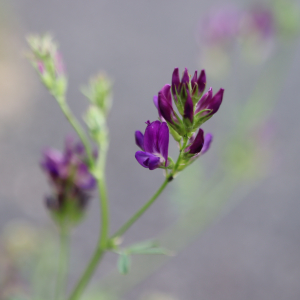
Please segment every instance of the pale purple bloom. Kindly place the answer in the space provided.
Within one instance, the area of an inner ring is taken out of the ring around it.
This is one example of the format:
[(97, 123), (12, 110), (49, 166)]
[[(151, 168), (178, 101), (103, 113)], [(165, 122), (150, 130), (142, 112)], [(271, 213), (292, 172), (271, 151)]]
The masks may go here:
[(251, 10), (244, 15), (244, 33), (254, 33), (258, 34), (261, 38), (269, 38), (273, 37), (275, 30), (275, 25), (274, 16), (271, 10), (267, 8), (260, 6), (256, 6)]
[(168, 157), (169, 135), (169, 128), (165, 122), (155, 121), (151, 123), (147, 120), (147, 127), (144, 135), (139, 131), (135, 131), (135, 136), (136, 144), (144, 151), (136, 151), (135, 157), (140, 164), (144, 167), (153, 170), (160, 167), (167, 167)]
[(65, 72), (65, 67), (61, 53), (58, 51), (57, 50), (54, 56), (54, 61), (56, 73), (57, 76), (64, 76)]
[(68, 201), (73, 201), (79, 209), (83, 209), (86, 205), (90, 197), (90, 192), (96, 187), (96, 181), (92, 174), (89, 171), (86, 163), (87, 157), (83, 145), (80, 143), (74, 143), (72, 139), (67, 138), (64, 152), (63, 153), (55, 149), (48, 149), (44, 151), (43, 158), (41, 165), (42, 168), (48, 176), (53, 189), (53, 194), (49, 197), (46, 198), (46, 204), (48, 208), (54, 211), (60, 211), (66, 208)]
[(43, 62), (42, 61), (38, 61), (37, 64), (38, 69), (41, 74), (43, 75), (45, 71), (45, 67)]
[(229, 6), (227, 7), (222, 7), (216, 10), (211, 11), (211, 13), (207, 16), (204, 19), (201, 23), (199, 28), (200, 40), (199, 42), (212, 45), (218, 44), (222, 44), (230, 42), (235, 39), (238, 35), (240, 30), (240, 22), (242, 14), (235, 6)]

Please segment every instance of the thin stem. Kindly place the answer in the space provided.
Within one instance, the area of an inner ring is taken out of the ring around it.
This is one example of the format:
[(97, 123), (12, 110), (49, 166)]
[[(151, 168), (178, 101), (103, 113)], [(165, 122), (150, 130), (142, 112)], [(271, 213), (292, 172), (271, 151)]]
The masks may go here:
[(144, 204), (125, 224), (118, 230), (117, 231), (112, 237), (113, 238), (120, 236), (121, 236), (138, 220), (146, 211), (155, 201), (157, 198), (162, 192), (170, 181), (170, 175), (168, 178), (167, 176), (165, 180), (163, 183), (153, 196), (149, 199), (149, 201)]
[(65, 116), (76, 132), (81, 140), (85, 148), (87, 154), (88, 162), (89, 167), (92, 167), (94, 163), (94, 160), (91, 147), (84, 130), (81, 125), (73, 114), (71, 110), (69, 108), (65, 100), (66, 99), (57, 99), (57, 101), (61, 108)]
[(101, 216), (101, 228), (99, 237), (96, 248), (93, 255), (84, 272), (81, 278), (78, 282), (71, 295), (68, 300), (74, 300), (79, 299), (90, 280), (101, 260), (107, 248), (109, 232), (109, 210), (105, 179), (105, 166), (107, 149), (106, 142), (100, 149), (100, 156), (97, 165), (98, 172), (96, 177), (97, 179), (99, 192), (100, 196)]
[(66, 285), (67, 278), (67, 274), (69, 258), (69, 233), (67, 229), (63, 225), (60, 229), (60, 245), (59, 262), (57, 278), (55, 294), (55, 298), (53, 299), (58, 300), (64, 298), (64, 293)]
[(106, 144), (99, 148), (101, 149), (100, 157), (98, 161), (97, 166), (99, 168), (98, 185), (99, 192), (100, 196), (101, 214), (102, 225), (101, 227), (100, 246), (102, 249), (106, 249), (109, 236), (109, 209), (107, 193), (105, 177), (105, 167), (107, 151), (107, 143), (104, 143)]
[(73, 300), (78, 299), (82, 294), (94, 272), (96, 268), (99, 264), (102, 258), (105, 251), (104, 249), (103, 249), (98, 245), (86, 269), (74, 290), (69, 298), (69, 300)]
[(187, 143), (188, 139), (184, 138), (183, 144), (180, 150), (180, 153), (176, 162), (173, 170), (167, 175), (165, 180), (163, 183), (153, 196), (126, 222), (111, 238), (115, 238), (116, 237), (121, 236), (139, 219), (146, 211), (155, 201), (165, 188), (170, 181), (172, 180), (174, 175), (175, 175), (180, 163), (182, 155)]

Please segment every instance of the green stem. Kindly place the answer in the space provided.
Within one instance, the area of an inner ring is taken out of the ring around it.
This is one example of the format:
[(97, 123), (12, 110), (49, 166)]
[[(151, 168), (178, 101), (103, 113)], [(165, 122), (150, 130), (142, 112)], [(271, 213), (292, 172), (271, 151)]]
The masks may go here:
[(108, 241), (109, 225), (109, 210), (105, 179), (105, 166), (107, 149), (106, 142), (100, 149), (100, 156), (97, 165), (98, 172), (96, 177), (97, 179), (99, 192), (100, 196), (101, 216), (101, 228), (99, 237), (96, 248), (93, 255), (88, 264), (86, 269), (83, 274), (81, 278), (78, 282), (71, 295), (68, 300), (74, 300), (79, 299), (90, 280), (101, 260), (107, 248)]
[(183, 144), (180, 150), (180, 153), (173, 170), (167, 175), (165, 180), (163, 183), (153, 196), (126, 222), (111, 238), (113, 238), (121, 236), (140, 218), (155, 201), (165, 188), (169, 182), (173, 179), (173, 177), (176, 173), (178, 167), (180, 163), (182, 155), (188, 141), (188, 139), (184, 138)]
[(105, 251), (104, 249), (103, 249), (98, 245), (83, 275), (76, 286), (68, 300), (72, 300), (79, 299), (95, 271), (96, 268), (99, 264), (102, 258)]
[(157, 198), (162, 192), (170, 181), (170, 176), (168, 176), (160, 187), (156, 192), (149, 200), (148, 202), (147, 202), (122, 226), (112, 237), (113, 238), (121, 236), (141, 217), (150, 206), (154, 203)]
[(92, 167), (94, 163), (94, 160), (91, 147), (84, 130), (83, 129), (81, 125), (77, 120), (70, 109), (69, 108), (65, 100), (66, 99), (57, 99), (57, 101), (61, 108), (65, 116), (76, 132), (81, 140), (85, 148), (87, 154), (88, 162), (89, 167)]
[(58, 300), (64, 298), (64, 293), (66, 285), (67, 280), (68, 260), (69, 262), (68, 256), (69, 258), (69, 233), (67, 229), (68, 228), (62, 227), (60, 229), (60, 245), (59, 262), (57, 278), (55, 294), (55, 298), (53, 299)]

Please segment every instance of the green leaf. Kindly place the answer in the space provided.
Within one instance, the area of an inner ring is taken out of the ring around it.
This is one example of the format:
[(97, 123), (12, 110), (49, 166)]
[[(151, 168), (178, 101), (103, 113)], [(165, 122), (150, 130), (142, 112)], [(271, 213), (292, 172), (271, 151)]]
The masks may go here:
[(159, 247), (159, 246), (156, 242), (152, 241), (146, 241), (133, 245), (125, 250), (127, 251), (125, 252), (132, 254), (154, 254), (171, 255), (171, 252), (168, 250), (162, 247)]
[(124, 252), (119, 255), (118, 264), (118, 269), (120, 273), (124, 275), (128, 273), (130, 268), (130, 263), (131, 265), (130, 257)]

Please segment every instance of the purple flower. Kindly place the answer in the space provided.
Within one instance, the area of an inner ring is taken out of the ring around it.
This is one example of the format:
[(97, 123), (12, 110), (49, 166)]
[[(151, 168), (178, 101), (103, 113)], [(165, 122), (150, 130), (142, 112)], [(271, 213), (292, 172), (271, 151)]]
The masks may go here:
[[(192, 93), (194, 96), (197, 91), (197, 96), (201, 97), (202, 93), (203, 93), (206, 86), (206, 74), (204, 69), (203, 69), (200, 74), (198, 78), (197, 77), (197, 72), (196, 70), (193, 77), (191, 80)], [(198, 86), (198, 91), (197, 89)]]
[(154, 103), (158, 109), (158, 112), (160, 117), (162, 121), (165, 121), (169, 123), (178, 133), (182, 133), (182, 123), (181, 121), (174, 110), (172, 104), (172, 100), (171, 91), (170, 93), (171, 86), (169, 85), (165, 85), (158, 94), (158, 98), (154, 97)]
[(205, 109), (211, 110), (209, 111), (205, 111), (200, 115), (204, 116), (209, 114), (212, 115), (216, 113), (218, 111), (223, 99), (224, 89), (221, 88), (213, 97), (213, 92), (212, 88), (210, 88), (207, 93), (204, 94), (198, 102), (195, 107), (195, 114), (196, 114)]
[[(179, 73), (179, 69), (175, 68), (172, 75), (172, 85), (166, 85), (159, 91), (158, 96), (154, 96), (153, 101), (158, 111), (159, 117), (161, 121), (165, 121), (169, 125), (171, 133), (177, 142), (180, 140), (180, 136), (184, 136), (195, 131), (214, 114), (218, 111), (223, 99), (224, 89), (221, 89), (213, 96), (211, 87), (206, 94), (202, 95), (206, 86), (206, 77), (205, 70), (201, 71), (198, 78), (197, 70), (191, 78), (186, 67), (183, 73), (182, 78), (180, 81)], [(172, 96), (178, 110), (183, 119), (180, 119), (174, 109), (172, 103)]]
[(204, 154), (205, 153), (209, 150), (211, 142), (213, 137), (211, 133), (207, 133), (204, 138), (204, 131), (200, 128), (197, 135), (195, 133), (189, 141), (190, 144), (189, 145), (185, 150), (187, 153), (195, 155), (194, 157), (197, 157)]
[(96, 187), (96, 181), (92, 174), (89, 171), (86, 162), (86, 154), (83, 145), (80, 143), (74, 143), (72, 139), (68, 138), (66, 140), (65, 149), (63, 153), (55, 149), (48, 149), (44, 152), (41, 166), (45, 173), (47, 174), (53, 189), (52, 195), (46, 198), (46, 204), (49, 209), (54, 212), (62, 213), (71, 205), (82, 211), (86, 206), (90, 197), (90, 192)]
[(240, 30), (240, 22), (242, 14), (235, 6), (229, 6), (225, 7), (222, 7), (216, 10), (211, 11), (205, 19), (201, 23), (199, 27), (199, 32), (200, 38), (199, 42), (203, 43), (207, 45), (215, 45), (226, 44), (233, 41), (238, 37)]
[(153, 170), (160, 167), (167, 167), (168, 157), (169, 135), (169, 128), (165, 122), (155, 121), (151, 123), (148, 121), (146, 121), (147, 127), (144, 135), (139, 131), (135, 131), (135, 136), (136, 144), (144, 151), (136, 151), (135, 157), (140, 164), (144, 167)]
[(267, 8), (261, 6), (257, 6), (250, 10), (249, 12), (245, 13), (243, 21), (244, 29), (243, 27), (244, 34), (246, 33), (258, 34), (262, 39), (267, 38), (271, 38), (274, 36), (275, 30), (275, 25), (274, 16), (271, 10)]

